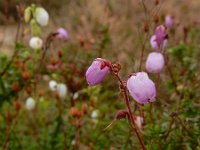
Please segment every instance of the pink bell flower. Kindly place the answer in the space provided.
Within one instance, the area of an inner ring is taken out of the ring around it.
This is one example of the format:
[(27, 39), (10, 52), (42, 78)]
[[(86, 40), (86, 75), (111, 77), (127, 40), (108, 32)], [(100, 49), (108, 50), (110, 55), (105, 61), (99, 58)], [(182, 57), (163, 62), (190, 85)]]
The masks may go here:
[(127, 87), (130, 94), (138, 103), (143, 104), (156, 101), (155, 100), (156, 94), (156, 88), (154, 82), (148, 77), (147, 73), (143, 72), (138, 72), (130, 77), (127, 82)]
[(150, 73), (159, 73), (162, 69), (164, 65), (164, 58), (162, 54), (158, 52), (151, 52), (148, 56), (146, 62), (146, 70)]
[(94, 60), (91, 65), (86, 72), (86, 79), (88, 84), (92, 86), (99, 84), (101, 81), (102, 83), (102, 81), (110, 71), (110, 67), (109, 69), (108, 65), (106, 65), (107, 60), (100, 58), (98, 58)]

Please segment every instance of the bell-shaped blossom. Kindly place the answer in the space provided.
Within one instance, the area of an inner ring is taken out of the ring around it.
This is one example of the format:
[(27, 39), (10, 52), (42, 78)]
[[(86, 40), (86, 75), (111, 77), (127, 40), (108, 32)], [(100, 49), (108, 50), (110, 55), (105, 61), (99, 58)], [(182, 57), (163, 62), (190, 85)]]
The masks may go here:
[(154, 48), (155, 51), (159, 51), (161, 48), (162, 50), (167, 46), (168, 40), (167, 38), (165, 39), (164, 40), (162, 44), (163, 45), (158, 45), (157, 41), (156, 40), (156, 35), (153, 35), (150, 40), (150, 44), (153, 50)]
[(29, 46), (33, 49), (41, 49), (43, 44), (42, 38), (41, 40), (39, 37), (32, 37), (29, 42)]
[(58, 84), (57, 85), (57, 89), (56, 90), (60, 98), (63, 99), (66, 97), (67, 91), (67, 86), (65, 84), (61, 83), (60, 83)]
[(31, 97), (29, 97), (29, 99), (28, 97), (25, 103), (25, 105), (26, 109), (31, 110), (33, 110), (35, 108), (36, 104), (35, 100)]
[(49, 19), (49, 15), (47, 11), (43, 8), (42, 7), (38, 7), (37, 9), (36, 7), (35, 18), (38, 24), (42, 26), (46, 26), (48, 23)]
[(49, 83), (49, 87), (52, 91), (56, 91), (57, 89), (57, 82), (55, 80), (51, 80)]
[(86, 72), (86, 79), (88, 84), (92, 86), (99, 84), (105, 77), (109, 72), (110, 68), (106, 65), (106, 60), (99, 58), (98, 58), (94, 60), (91, 65)]
[(138, 72), (130, 77), (127, 82), (127, 87), (130, 94), (138, 103), (143, 104), (150, 102), (151, 102), (155, 101), (156, 93), (156, 88), (154, 82), (148, 77), (147, 73), (143, 72)]
[(56, 33), (57, 33), (56, 37), (59, 39), (64, 40), (64, 41), (68, 40), (68, 35), (67, 31), (63, 28), (59, 28)]
[(164, 58), (162, 54), (158, 52), (151, 52), (148, 56), (146, 62), (146, 70), (150, 73), (159, 73), (162, 69), (164, 65)]
[(171, 28), (173, 26), (174, 22), (174, 17), (169, 15), (168, 14), (165, 18), (165, 23), (164, 23), (167, 28)]

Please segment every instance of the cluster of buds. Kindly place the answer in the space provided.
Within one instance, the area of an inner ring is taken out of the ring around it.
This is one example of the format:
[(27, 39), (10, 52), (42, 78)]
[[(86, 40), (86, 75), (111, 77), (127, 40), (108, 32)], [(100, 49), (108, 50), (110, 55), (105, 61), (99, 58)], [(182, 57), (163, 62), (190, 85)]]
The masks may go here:
[(80, 111), (77, 107), (73, 106), (75, 107), (71, 107), (70, 111), (70, 115), (75, 118), (80, 118), (82, 116), (87, 114), (88, 112), (88, 106), (86, 103), (82, 104), (82, 107)]
[(164, 58), (163, 54), (162, 54), (164, 50), (167, 45), (168, 40), (168, 36), (166, 32), (167, 32), (167, 28), (171, 28), (173, 26), (174, 22), (174, 18), (171, 16), (166, 16), (165, 20), (164, 25), (161, 25), (156, 28), (154, 35), (153, 34), (150, 40), (150, 42), (151, 46), (154, 51), (149, 54), (146, 61), (146, 70), (150, 73), (160, 73), (162, 69), (164, 66)]

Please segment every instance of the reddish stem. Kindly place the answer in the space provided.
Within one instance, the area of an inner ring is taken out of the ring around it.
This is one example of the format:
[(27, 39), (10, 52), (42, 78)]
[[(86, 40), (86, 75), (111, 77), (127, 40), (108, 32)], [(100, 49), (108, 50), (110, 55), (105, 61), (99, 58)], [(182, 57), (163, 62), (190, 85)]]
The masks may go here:
[(135, 133), (141, 145), (143, 150), (146, 150), (144, 143), (139, 133), (135, 123), (134, 120), (133, 114), (131, 108), (129, 101), (128, 92), (127, 94), (127, 89), (122, 80), (119, 76), (118, 74), (114, 74), (117, 78), (119, 81), (121, 86), (124, 91), (124, 98), (126, 105), (128, 109), (129, 115), (129, 122), (131, 126), (131, 127)]

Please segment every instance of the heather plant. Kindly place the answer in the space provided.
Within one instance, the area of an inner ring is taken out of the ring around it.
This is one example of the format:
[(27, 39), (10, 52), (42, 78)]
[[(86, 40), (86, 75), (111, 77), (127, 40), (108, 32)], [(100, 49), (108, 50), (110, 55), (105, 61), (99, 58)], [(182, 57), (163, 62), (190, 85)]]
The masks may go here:
[[(161, 149), (172, 150), (182, 149), (187, 150), (200, 150), (200, 131), (199, 90), (200, 84), (198, 59), (200, 55), (199, 48), (199, 37), (200, 29), (198, 20), (191, 21), (191, 16), (177, 6), (176, 11), (171, 8), (166, 10), (165, 6), (173, 2), (155, 0), (123, 1), (85, 0), (87, 1), (60, 2), (60, 14), (56, 14), (47, 6), (55, 2), (51, 1), (46, 5), (31, 4), (26, 7), (19, 3), (16, 8), (17, 20), (15, 40), (10, 56), (4, 55), (4, 49), (0, 47), (0, 147), (4, 150), (16, 150), (20, 149), (31, 150), (39, 149), (43, 150), (54, 149), (107, 150), (130, 150), (134, 149), (153, 150)], [(180, 14), (183, 14), (189, 21), (181, 20)], [(187, 3), (189, 7), (193, 2)], [(179, 2), (182, 7), (187, 7)]]

